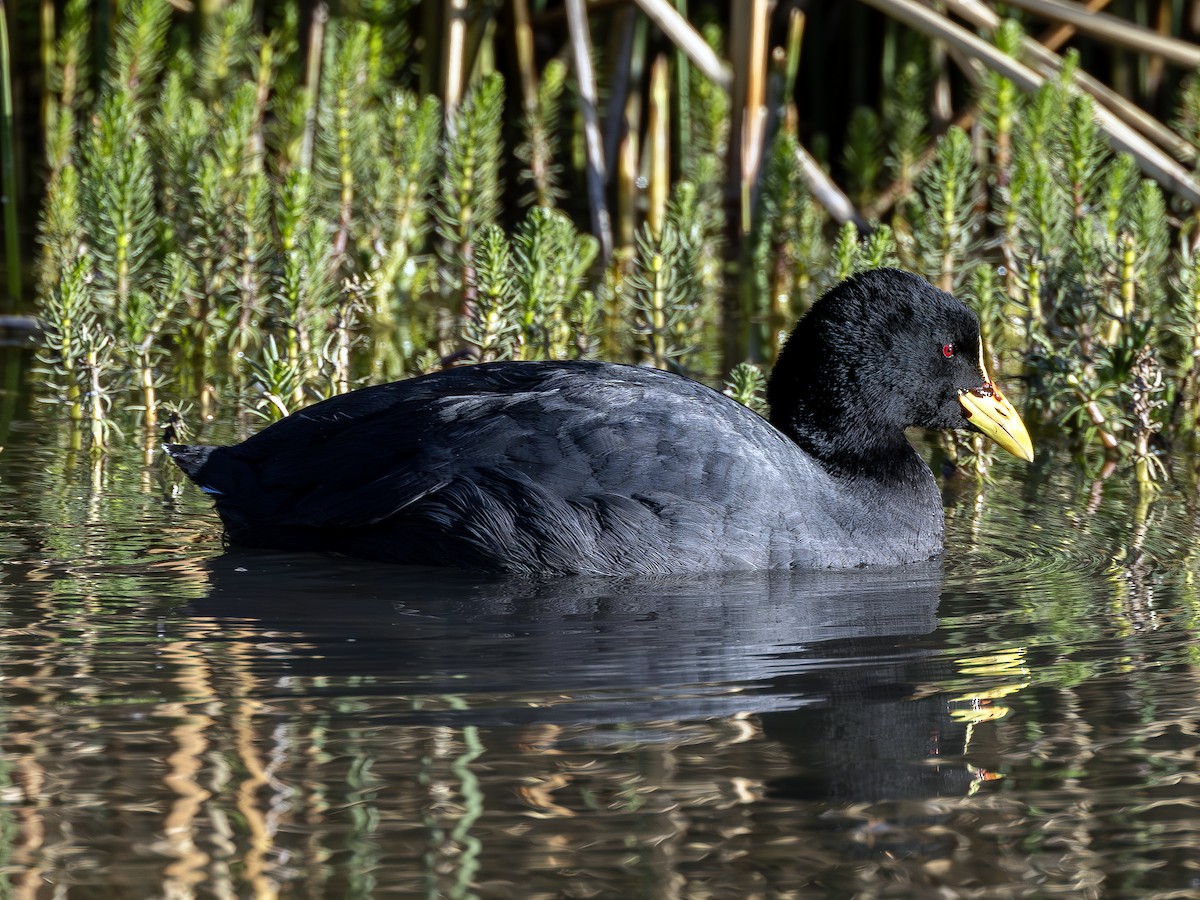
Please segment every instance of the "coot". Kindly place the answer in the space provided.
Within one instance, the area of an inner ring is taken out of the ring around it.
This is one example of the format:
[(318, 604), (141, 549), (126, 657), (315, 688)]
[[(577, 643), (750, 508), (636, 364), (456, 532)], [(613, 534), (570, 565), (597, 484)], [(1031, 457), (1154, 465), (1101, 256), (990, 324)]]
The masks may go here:
[(378, 560), (533, 574), (631, 574), (909, 564), (942, 551), (943, 513), (933, 474), (904, 436), (908, 427), (943, 429), (975, 427), (1017, 456), (1031, 461), (1032, 445), (1021, 419), (990, 380), (984, 364), (978, 318), (960, 301), (910, 273), (880, 268), (845, 281), (818, 300), (793, 330), (768, 381), (769, 421), (710, 388), (678, 375), (645, 368), (596, 362), (505, 362), (469, 366), (351, 392), (298, 411), (239, 444), (226, 447), (170, 445), (165, 449), (194, 482), (213, 497), (231, 543), (265, 548), (329, 551)]

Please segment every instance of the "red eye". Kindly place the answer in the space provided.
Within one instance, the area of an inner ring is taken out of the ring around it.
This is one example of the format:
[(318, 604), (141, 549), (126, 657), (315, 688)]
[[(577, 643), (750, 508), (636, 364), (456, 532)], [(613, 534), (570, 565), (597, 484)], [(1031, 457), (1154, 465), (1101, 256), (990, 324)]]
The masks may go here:
[(942, 346), (942, 353), (945, 358), (950, 358), (954, 355), (955, 349), (953, 343), (948, 343)]

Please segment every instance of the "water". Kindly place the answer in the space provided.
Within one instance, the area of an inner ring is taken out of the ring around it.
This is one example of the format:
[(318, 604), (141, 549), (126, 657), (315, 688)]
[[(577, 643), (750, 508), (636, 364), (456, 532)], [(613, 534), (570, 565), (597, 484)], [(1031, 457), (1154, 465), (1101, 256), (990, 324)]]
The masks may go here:
[(1197, 506), (1182, 486), (1142, 504), (1124, 472), (1094, 483), (1063, 458), (1032, 469), (1003, 462), (990, 486), (948, 485), (948, 554), (943, 564), (916, 570), (657, 580), (508, 580), (292, 555), (225, 553), (206, 499), (138, 449), (122, 449), (101, 466), (70, 452), (55, 413), (20, 398), (0, 458), (0, 863), (14, 897), (730, 897), (755, 896), (1179, 897), (1200, 895), (1200, 701)]

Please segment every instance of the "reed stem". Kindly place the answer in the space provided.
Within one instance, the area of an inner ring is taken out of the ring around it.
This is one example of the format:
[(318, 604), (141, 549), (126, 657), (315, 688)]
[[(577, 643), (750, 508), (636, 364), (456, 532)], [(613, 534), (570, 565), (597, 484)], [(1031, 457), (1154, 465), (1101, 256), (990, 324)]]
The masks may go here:
[(12, 95), (10, 47), (9, 43), (7, 10), (4, 1), (0, 0), (0, 189), (4, 195), (0, 199), (3, 206), (7, 292), (13, 309), (18, 312), (22, 306), (22, 271), (18, 227), (18, 192), (15, 153), (14, 131), (15, 127)]

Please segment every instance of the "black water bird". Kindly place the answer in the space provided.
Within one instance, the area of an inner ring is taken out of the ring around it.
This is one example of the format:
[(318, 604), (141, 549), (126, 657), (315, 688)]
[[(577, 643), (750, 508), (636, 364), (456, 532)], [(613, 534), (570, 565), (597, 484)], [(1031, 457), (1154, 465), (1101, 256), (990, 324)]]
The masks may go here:
[(770, 421), (696, 381), (657, 370), (598, 362), (503, 362), (464, 367), (340, 395), (295, 413), (237, 445), (224, 447), (169, 445), (166, 450), (191, 479), (213, 497), (231, 543), (265, 548), (330, 551), (369, 559), (534, 574), (622, 574), (909, 564), (942, 551), (944, 513), (931, 471), (905, 437), (905, 428), (976, 428), (1019, 457), (1032, 460), (1032, 444), (1021, 420), (986, 372), (977, 317), (960, 301), (910, 273), (881, 268), (844, 281), (817, 301), (792, 332), (768, 381)]

